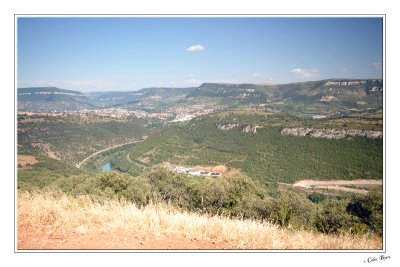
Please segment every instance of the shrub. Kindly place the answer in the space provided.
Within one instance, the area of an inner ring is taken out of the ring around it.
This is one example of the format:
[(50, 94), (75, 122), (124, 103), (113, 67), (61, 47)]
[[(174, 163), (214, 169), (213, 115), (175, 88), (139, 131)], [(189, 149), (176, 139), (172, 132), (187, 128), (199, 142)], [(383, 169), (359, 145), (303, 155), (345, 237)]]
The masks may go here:
[(147, 177), (151, 185), (152, 190), (156, 195), (156, 200), (166, 201), (175, 205), (182, 208), (189, 209), (199, 209), (201, 201), (201, 197), (199, 191), (201, 190), (198, 177), (189, 177), (186, 175), (174, 173), (165, 168), (155, 168), (146, 170), (144, 175)]
[(291, 226), (295, 228), (307, 228), (309, 229), (314, 227), (315, 218), (316, 214), (316, 206), (307, 199), (305, 195), (292, 191), (284, 190), (280, 189), (278, 192), (278, 197), (274, 201), (270, 218), (281, 226)]
[(316, 226), (318, 230), (324, 233), (329, 234), (350, 233), (353, 226), (360, 222), (355, 216), (353, 216), (346, 212), (347, 200), (341, 200), (330, 198), (321, 203), (323, 204), (320, 211), (318, 213), (316, 219)]
[(154, 192), (157, 192), (158, 199), (169, 202), (179, 207), (194, 211), (199, 211), (214, 214), (222, 214), (230, 216), (239, 216), (248, 218), (253, 217), (261, 218), (269, 214), (268, 210), (270, 201), (267, 192), (259, 183), (244, 175), (238, 175), (231, 177), (222, 177), (218, 178), (189, 176), (187, 175), (174, 173), (164, 168), (156, 168), (146, 171), (145, 175), (149, 180)]
[(58, 184), (62, 191), (76, 195), (91, 195), (93, 199), (100, 201), (104, 199), (123, 199), (134, 202), (139, 205), (144, 205), (149, 202), (151, 194), (150, 185), (147, 179), (139, 176), (135, 177), (125, 174), (114, 172), (106, 172), (96, 175), (82, 175), (67, 177), (60, 180)]
[(323, 194), (315, 192), (311, 193), (308, 197), (308, 199), (314, 203), (318, 203), (324, 200), (325, 200), (325, 196)]
[(368, 225), (371, 229), (377, 233), (382, 236), (383, 232), (383, 195), (381, 190), (373, 190), (366, 196), (357, 196), (348, 204), (347, 209), (348, 212), (358, 217), (364, 224)]
[(203, 206), (206, 211), (213, 213), (221, 213), (229, 215), (247, 217), (245, 218), (256, 217), (261, 218), (268, 214), (268, 209), (271, 202), (266, 191), (259, 183), (244, 175), (236, 175), (234, 176), (215, 179), (213, 178), (208, 178), (204, 180), (203, 191), (204, 201)]

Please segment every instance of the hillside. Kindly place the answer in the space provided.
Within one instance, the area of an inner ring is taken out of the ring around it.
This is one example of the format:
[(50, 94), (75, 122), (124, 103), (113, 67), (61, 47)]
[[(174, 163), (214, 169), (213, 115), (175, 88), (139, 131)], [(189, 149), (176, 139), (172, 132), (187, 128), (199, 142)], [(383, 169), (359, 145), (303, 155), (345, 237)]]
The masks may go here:
[(382, 80), (361, 79), (357, 80), (341, 79), (331, 79), (318, 81), (271, 85), (261, 84), (237, 84), (215, 83), (205, 83), (198, 87), (180, 88), (145, 88), (137, 91), (117, 92), (94, 92), (86, 94), (74, 91), (48, 87), (40, 88), (18, 88), (18, 111), (40, 111), (90, 109), (113, 108), (124, 108), (130, 110), (141, 110), (151, 112), (160, 112), (173, 107), (177, 107), (183, 104), (195, 104), (222, 105), (228, 108), (250, 105), (254, 106), (263, 105), (263, 107), (297, 114), (310, 115), (322, 114), (329, 115), (340, 113), (344, 115), (377, 112), (382, 113), (383, 103), (383, 84)]
[(30, 88), (17, 88), (18, 111), (34, 111), (39, 112), (73, 110), (81, 109), (86, 108), (91, 108), (95, 107), (91, 102), (91, 100), (84, 94), (80, 92), (71, 90), (61, 89), (54, 87), (34, 87)]
[[(151, 136), (144, 141), (128, 149), (122, 150), (112, 155), (100, 159), (100, 161), (110, 161), (117, 170), (138, 174), (141, 167), (167, 163), (191, 166), (200, 165), (207, 166), (224, 165), (233, 170), (238, 170), (255, 179), (270, 182), (293, 182), (303, 179), (320, 179), (324, 180), (337, 179), (382, 179), (383, 149), (382, 137), (373, 138), (365, 137), (368, 133), (381, 134), (382, 126), (379, 119), (374, 120), (358, 119), (324, 119), (320, 120), (304, 119), (286, 114), (274, 113), (268, 115), (247, 113), (222, 112), (196, 118), (185, 124), (173, 125)], [(295, 127), (305, 127), (309, 129), (323, 129), (318, 131), (314, 130), (316, 137), (307, 135), (301, 136), (289, 135), (285, 133), (292, 131), (298, 133), (302, 128)]]
[(129, 117), (115, 118), (90, 114), (69, 114), (64, 116), (48, 116), (40, 115), (30, 116), (20, 115), (17, 120), (18, 124), (18, 153), (23, 154), (27, 153), (32, 154), (43, 154), (53, 158), (75, 164), (99, 150), (129, 142), (140, 140), (147, 135), (153, 130), (152, 126), (145, 121), (134, 117)]

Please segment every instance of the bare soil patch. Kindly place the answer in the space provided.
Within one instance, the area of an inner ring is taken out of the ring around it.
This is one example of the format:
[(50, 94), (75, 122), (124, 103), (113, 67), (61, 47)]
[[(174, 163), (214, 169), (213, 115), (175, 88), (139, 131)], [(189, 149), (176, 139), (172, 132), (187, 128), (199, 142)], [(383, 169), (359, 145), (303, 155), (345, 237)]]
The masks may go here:
[[(225, 173), (228, 171), (228, 167), (225, 165), (206, 166), (202, 165), (197, 165), (193, 166), (177, 164), (179, 165), (198, 170), (212, 172), (216, 172)], [(175, 165), (178, 165), (169, 162), (165, 162), (161, 165), (168, 167)]]
[(30, 155), (18, 155), (17, 162), (18, 160), (18, 165), (22, 165), (20, 166), (24, 167), (28, 164), (33, 165), (39, 162), (34, 156)]
[(197, 166), (193, 166), (192, 168), (205, 171), (212, 172), (217, 172), (224, 173), (228, 170), (227, 166), (223, 165), (208, 166), (196, 165)]
[(356, 180), (331, 180), (327, 181), (315, 180), (302, 180), (297, 182), (292, 186), (299, 187), (305, 189), (325, 189), (342, 191), (363, 194), (367, 194), (369, 191), (365, 189), (355, 188), (364, 185), (369, 187), (380, 186), (383, 184), (381, 179), (372, 180), (362, 179)]

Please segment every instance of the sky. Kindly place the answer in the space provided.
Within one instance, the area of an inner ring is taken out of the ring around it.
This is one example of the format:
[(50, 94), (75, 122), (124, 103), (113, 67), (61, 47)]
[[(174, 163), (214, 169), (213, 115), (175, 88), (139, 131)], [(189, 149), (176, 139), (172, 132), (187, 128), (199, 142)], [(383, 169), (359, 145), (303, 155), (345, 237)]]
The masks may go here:
[(18, 17), (17, 22), (17, 87), (53, 86), (86, 92), (93, 91), (125, 91), (151, 87), (187, 87), (198, 86), (205, 82), (242, 83), (260, 83), (277, 84), (334, 78), (382, 78), (382, 18), (372, 17), (329, 17), (312, 18), (296, 17), (133, 17)]

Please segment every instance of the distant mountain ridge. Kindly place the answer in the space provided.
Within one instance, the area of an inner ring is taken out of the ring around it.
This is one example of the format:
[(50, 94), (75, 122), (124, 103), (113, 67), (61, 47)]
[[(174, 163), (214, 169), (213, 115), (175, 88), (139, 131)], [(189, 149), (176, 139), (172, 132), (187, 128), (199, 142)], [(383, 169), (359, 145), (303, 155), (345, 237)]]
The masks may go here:
[(92, 101), (82, 92), (54, 87), (31, 87), (27, 88), (18, 88), (17, 91), (18, 111), (51, 111), (74, 110), (84, 108), (88, 108), (93, 107)]
[(254, 84), (248, 83), (238, 84), (216, 83), (204, 83), (198, 87), (178, 88), (168, 88), (164, 87), (144, 88), (138, 91), (116, 92), (93, 92), (85, 94), (81, 92), (53, 87), (42, 87), (18, 88), (18, 110), (23, 111), (67, 110), (88, 108), (93, 109), (116, 107), (131, 109), (156, 110), (162, 110), (172, 105), (214, 102), (229, 106), (269, 103), (280, 101), (302, 101), (320, 103), (343, 103), (347, 104), (360, 103), (366, 103), (374, 107), (383, 106), (382, 100), (383, 92), (383, 79), (327, 79), (326, 80), (312, 81), (283, 84)]

